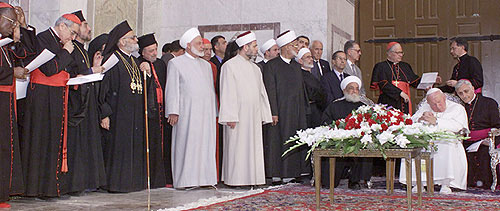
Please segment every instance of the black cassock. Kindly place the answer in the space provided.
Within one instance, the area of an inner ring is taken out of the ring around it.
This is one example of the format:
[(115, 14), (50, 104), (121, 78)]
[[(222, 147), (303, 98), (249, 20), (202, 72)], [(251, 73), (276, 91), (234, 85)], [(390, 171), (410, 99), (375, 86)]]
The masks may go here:
[(20, 153), (16, 112), (15, 81), (12, 65), (14, 64), (8, 51), (8, 46), (2, 46), (0, 54), (0, 134), (0, 203), (8, 201), (10, 195), (22, 194), (24, 190)]
[[(129, 56), (117, 49), (114, 53), (120, 61), (106, 73), (101, 85), (100, 97), (101, 120), (109, 116), (110, 122), (109, 139), (105, 145), (104, 153), (106, 158), (105, 163), (107, 182), (105, 189), (112, 192), (131, 192), (145, 189), (147, 185), (146, 153), (145, 130), (144, 98), (143, 93), (148, 90), (150, 86), (145, 90), (139, 91), (138, 89), (132, 90), (132, 78), (136, 78), (135, 85), (142, 87), (143, 74), (138, 68), (140, 64), (138, 60), (133, 56)], [(160, 158), (163, 156), (155, 154), (159, 150), (152, 150), (150, 153), (150, 158)], [(136, 69), (135, 77), (132, 69)], [(164, 171), (156, 172), (164, 175)], [(151, 178), (156, 178), (156, 175), (151, 175)], [(148, 78), (147, 83), (152, 83)], [(152, 187), (156, 186), (152, 181)], [(126, 68), (126, 63), (129, 68)]]
[(64, 138), (67, 131), (64, 131), (66, 102), (67, 87), (65, 85), (70, 76), (65, 70), (73, 60), (69, 52), (62, 48), (60, 40), (50, 28), (37, 35), (37, 51), (40, 52), (44, 49), (48, 49), (55, 54), (55, 57), (31, 73), (30, 83), (27, 92), (23, 136), (23, 140), (21, 143), (23, 172), (26, 190), (25, 191), (25, 196), (34, 196), (55, 197), (67, 193), (67, 184), (63, 178), (68, 173), (64, 171)]
[[(399, 83), (403, 82), (408, 84), (413, 87), (416, 88), (420, 82), (420, 77), (415, 74), (409, 64), (404, 62), (399, 62), (397, 65), (387, 59), (386, 61), (380, 62), (375, 65), (373, 70), (371, 82), (371, 88), (380, 90), (380, 95), (378, 99), (378, 103), (388, 105), (400, 110), (408, 115), (410, 112), (410, 104), (404, 102), (403, 98), (399, 97), (402, 90), (394, 85), (393, 83)], [(409, 86), (408, 89), (409, 92)]]
[[(450, 80), (455, 80), (466, 79), (470, 81), (476, 91), (476, 93), (480, 93), (483, 86), (484, 79), (483, 78), (483, 70), (481, 64), (478, 59), (472, 56), (465, 54), (459, 58), (459, 62), (454, 66), (452, 74)], [(454, 93), (455, 91), (454, 87), (446, 86), (439, 87), (443, 92)]]
[[(349, 177), (349, 183), (358, 182), (361, 180), (370, 180), (373, 163), (372, 158), (337, 158), (335, 168), (335, 187), (339, 185), (340, 180), (345, 173), (346, 167), (350, 167), (351, 169)], [(342, 98), (338, 100), (331, 103), (325, 110), (323, 114), (323, 122), (326, 124), (331, 124), (335, 121), (340, 119), (344, 119), (350, 113), (365, 104), (361, 102), (354, 103), (346, 101), (346, 100)], [(322, 163), (322, 185), (325, 187), (329, 187), (329, 163), (327, 158), (323, 158)]]
[[(99, 82), (92, 82), (78, 85), (70, 86), (69, 90), (68, 113), (68, 167), (69, 169), (67, 177), (68, 185), (68, 192), (81, 192), (87, 189), (92, 190), (96, 189), (106, 184), (106, 177), (105, 173), (101, 138), (99, 113), (97, 100), (98, 96)], [(92, 74), (91, 66), (93, 62), (91, 61), (83, 44), (73, 40), (74, 45), (74, 49), (72, 53), (73, 61), (67, 69), (72, 77), (76, 77), (76, 75), (85, 75)]]
[[(167, 160), (171, 162), (170, 155), (171, 144), (167, 146), (165, 139), (166, 121), (164, 109), (164, 93), (166, 74), (165, 64), (162, 60), (158, 59), (153, 63), (152, 73), (151, 77), (148, 77), (148, 122), (150, 157), (151, 185), (152, 188), (166, 187), (166, 178), (172, 179), (171, 172), (171, 164), (167, 165)], [(143, 57), (139, 58), (140, 63), (147, 62), (151, 67), (151, 62), (146, 61)], [(170, 172), (166, 171), (169, 166)]]
[(327, 105), (327, 100), (326, 94), (321, 85), (320, 80), (315, 77), (311, 72), (302, 69), (302, 73), (304, 80), (305, 93), (308, 100), (308, 105), (306, 109), (307, 128), (311, 128), (319, 126), (322, 124), (322, 115), (323, 111)]
[[(469, 119), (469, 128), (471, 132), (492, 128), (500, 128), (500, 118), (498, 109), (498, 105), (494, 99), (480, 95), (476, 95), (476, 98), (469, 104), (465, 104), (465, 108)], [(477, 152), (466, 152), (467, 157), (468, 167), (467, 182), (468, 186), (476, 187), (478, 181), (482, 181), (483, 185), (482, 188), (489, 189), (492, 183), (492, 176), (490, 164), (489, 146), (481, 145)], [(465, 149), (478, 140), (471, 141), (466, 139), (463, 143)], [(495, 145), (496, 146), (500, 144), (500, 140), (497, 138)], [(497, 172), (499, 171), (497, 167)]]
[(280, 57), (276, 57), (268, 62), (264, 67), (263, 78), (268, 95), (273, 116), (278, 116), (279, 120), (276, 126), (269, 127), (266, 136), (264, 146), (264, 150), (266, 173), (266, 177), (273, 177), (290, 178), (302, 176), (301, 174), (310, 172), (310, 162), (305, 160), (305, 158), (308, 148), (304, 147), (297, 149), (281, 158), (282, 153), (289, 148), (291, 144), (285, 146), (284, 144), (290, 137), (295, 135), (297, 130), (304, 129), (307, 127), (306, 114), (306, 107), (308, 103), (305, 94), (304, 81), (300, 64), (292, 59), (289, 65)]

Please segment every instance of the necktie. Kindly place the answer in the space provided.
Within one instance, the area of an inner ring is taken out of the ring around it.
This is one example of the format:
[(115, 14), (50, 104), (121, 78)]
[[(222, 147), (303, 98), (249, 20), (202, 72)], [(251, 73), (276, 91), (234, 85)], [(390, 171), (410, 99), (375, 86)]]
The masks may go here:
[(318, 62), (317, 60), (318, 70), (321, 76), (323, 75), (321, 65), (319, 59)]
[(343, 73), (340, 73), (340, 80), (341, 82), (344, 78)]

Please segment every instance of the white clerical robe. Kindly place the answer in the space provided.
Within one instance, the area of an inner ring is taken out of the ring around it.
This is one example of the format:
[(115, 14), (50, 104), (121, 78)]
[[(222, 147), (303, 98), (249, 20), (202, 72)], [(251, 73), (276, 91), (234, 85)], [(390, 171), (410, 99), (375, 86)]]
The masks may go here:
[[(220, 104), (219, 123), (224, 125), (223, 163), (222, 178), (225, 184), (237, 186), (248, 185), (256, 185), (265, 184), (265, 173), (262, 132), (262, 124), (268, 123), (272, 122), (272, 116), (266, 90), (263, 81), (261, 72), (258, 66), (252, 62), (237, 54), (235, 57), (227, 61), (221, 68), (220, 99)], [(235, 128), (231, 129), (227, 124), (229, 122), (236, 122)]]
[[(436, 140), (437, 150), (430, 155), (433, 156), (434, 167), (433, 171), (434, 183), (440, 185), (447, 185), (456, 188), (465, 190), (467, 183), (467, 161), (465, 151), (461, 142), (457, 140)], [(415, 122), (422, 116), (424, 112), (429, 111), (433, 113), (437, 118), (437, 127), (452, 132), (457, 132), (464, 128), (468, 129), (467, 115), (463, 106), (448, 100), (446, 100), (446, 110), (443, 112), (433, 112), (429, 105), (425, 104), (412, 116), (412, 120)], [(404, 159), (402, 158), (399, 179), (401, 183), (406, 184), (406, 172)], [(414, 161), (412, 161), (412, 185), (416, 185), (416, 171)], [(422, 168), (422, 178), (424, 187), (426, 184), (425, 168)]]
[(168, 65), (165, 97), (166, 101), (166, 117), (170, 114), (175, 114), (179, 115), (177, 124), (173, 126), (172, 137), (172, 166), (173, 186), (177, 188), (214, 185), (217, 183), (216, 160), (216, 121), (216, 99), (213, 80), (213, 74), (210, 64), (206, 61), (200, 58), (195, 58), (187, 53), (171, 60)]

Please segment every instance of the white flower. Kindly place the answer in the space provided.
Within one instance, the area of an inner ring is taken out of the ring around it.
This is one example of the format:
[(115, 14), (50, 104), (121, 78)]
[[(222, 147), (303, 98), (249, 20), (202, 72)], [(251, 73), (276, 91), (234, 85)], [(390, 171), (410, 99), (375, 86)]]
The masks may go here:
[(408, 146), (405, 146), (411, 142), (407, 139), (405, 135), (401, 134), (397, 136), (396, 135), (395, 141), (396, 139), (396, 144), (400, 146), (401, 148), (405, 148)]
[(374, 124), (371, 126), (371, 130), (374, 131), (378, 131), (382, 130), (382, 128), (380, 124)]
[(420, 133), (420, 129), (419, 128), (412, 125), (406, 125), (408, 126), (402, 128), (404, 129), (402, 130), (405, 135), (413, 135), (418, 134)]
[(362, 105), (364, 106), (360, 106), (357, 110), (356, 112), (359, 113), (365, 113), (369, 111), (371, 107), (366, 105)]
[(394, 116), (393, 115), (390, 119), (391, 122), (393, 123), (397, 122), (398, 119)]
[(366, 146), (368, 143), (373, 143), (372, 137), (371, 134), (368, 134), (364, 135), (360, 141)]
[(377, 138), (381, 145), (382, 145), (387, 142), (392, 140), (394, 137), (394, 135), (389, 131), (385, 131), (380, 134), (376, 136), (378, 137)]

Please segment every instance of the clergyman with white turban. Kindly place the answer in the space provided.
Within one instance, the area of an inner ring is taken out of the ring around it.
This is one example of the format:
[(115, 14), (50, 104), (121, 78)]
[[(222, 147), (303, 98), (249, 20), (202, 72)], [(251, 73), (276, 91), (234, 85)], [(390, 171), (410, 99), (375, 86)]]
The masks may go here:
[(216, 160), (216, 123), (212, 120), (216, 119), (216, 99), (211, 65), (200, 57), (204, 56), (202, 38), (197, 28), (191, 28), (183, 34), (180, 40), (180, 45), (186, 49), (186, 53), (169, 61), (167, 72), (167, 77), (165, 97), (166, 101), (165, 115), (168, 119), (168, 123), (173, 126), (172, 137), (172, 168), (173, 184), (174, 188), (184, 188), (204, 186), (212, 186), (217, 183)]

